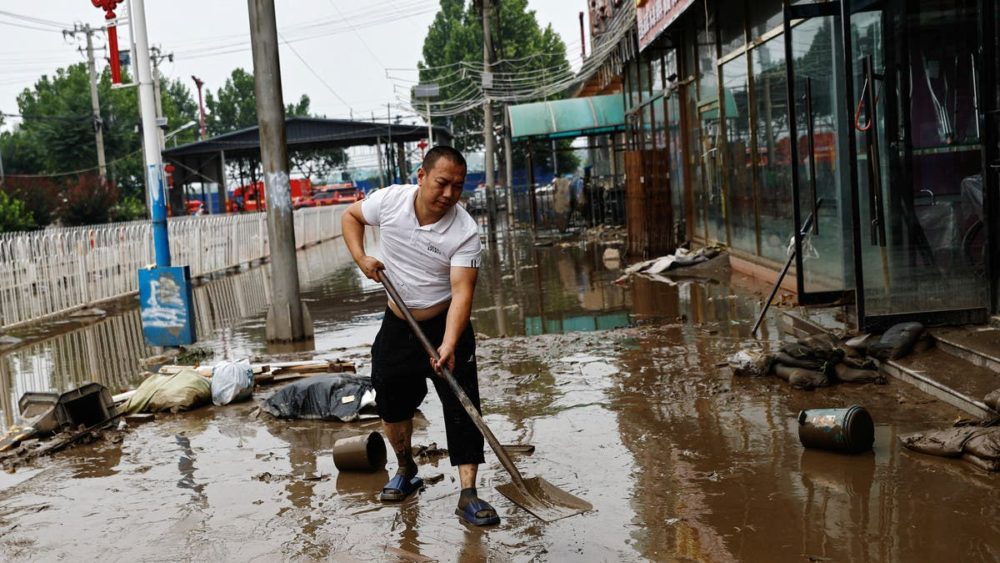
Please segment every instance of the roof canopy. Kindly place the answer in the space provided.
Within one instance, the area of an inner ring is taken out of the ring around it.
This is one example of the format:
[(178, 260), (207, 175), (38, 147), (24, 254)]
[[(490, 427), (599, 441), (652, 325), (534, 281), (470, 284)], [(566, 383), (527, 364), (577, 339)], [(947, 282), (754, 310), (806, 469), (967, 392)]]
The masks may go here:
[[(427, 138), (427, 126), (394, 124), (360, 121), (299, 117), (290, 117), (285, 119), (288, 151), (333, 148), (344, 148), (352, 146), (375, 145), (380, 141), (385, 144), (390, 138), (395, 142), (413, 142)], [(164, 159), (175, 161), (193, 156), (208, 156), (225, 151), (226, 158), (260, 154), (259, 127), (251, 127), (163, 151)], [(451, 132), (443, 127), (434, 127), (435, 138), (438, 142), (445, 141), (450, 142), (452, 138)]]
[(621, 94), (608, 95), (515, 105), (508, 108), (513, 140), (524, 140), (533, 138), (556, 139), (605, 134), (624, 130), (624, 100)]

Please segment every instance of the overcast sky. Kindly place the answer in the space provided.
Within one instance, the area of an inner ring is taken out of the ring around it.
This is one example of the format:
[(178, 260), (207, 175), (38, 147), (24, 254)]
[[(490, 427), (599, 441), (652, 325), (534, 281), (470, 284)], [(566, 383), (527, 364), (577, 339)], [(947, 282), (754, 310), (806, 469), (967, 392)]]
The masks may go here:
[[(291, 44), (280, 47), (284, 96), (287, 103), (305, 93), (311, 98), (313, 112), (331, 117), (371, 117), (386, 118), (386, 103), (399, 104), (392, 80), (387, 78), (387, 68), (397, 79), (415, 78), (416, 74), (404, 69), (414, 69), (421, 58), (422, 43), (439, 5), (438, 0), (275, 0), (280, 37)], [(180, 78), (194, 91), (192, 74), (202, 79), (209, 90), (219, 89), (234, 67), (252, 68), (246, 0), (146, 0), (149, 42), (175, 55), (173, 62), (164, 62), (160, 71), (169, 77)], [(17, 113), (16, 95), (24, 89), (32, 86), (38, 76), (86, 59), (77, 49), (85, 44), (82, 38), (64, 38), (53, 24), (62, 24), (71, 29), (74, 22), (103, 25), (103, 13), (86, 0), (48, 0), (32, 2), (4, 2), (0, 10), (0, 113)], [(578, 13), (586, 7), (586, 0), (528, 0), (542, 26), (550, 24), (564, 38), (571, 63), (578, 69), (580, 48)], [(126, 32), (120, 31), (120, 43), (124, 46), (128, 41)], [(41, 20), (29, 21), (12, 17), (11, 13)], [(96, 43), (103, 47), (106, 39), (97, 35)]]

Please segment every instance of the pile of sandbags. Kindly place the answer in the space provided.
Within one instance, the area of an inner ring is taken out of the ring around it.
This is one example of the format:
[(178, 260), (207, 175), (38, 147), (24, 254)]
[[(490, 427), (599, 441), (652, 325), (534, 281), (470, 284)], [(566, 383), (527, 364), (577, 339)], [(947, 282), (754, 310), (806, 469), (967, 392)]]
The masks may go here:
[(744, 349), (731, 356), (728, 362), (737, 376), (754, 376), (775, 375), (798, 389), (812, 389), (831, 385), (840, 382), (885, 384), (886, 378), (876, 370), (874, 363), (858, 355), (852, 350), (844, 346), (834, 337), (826, 334), (820, 334), (783, 344), (777, 352), (768, 354), (759, 349)]

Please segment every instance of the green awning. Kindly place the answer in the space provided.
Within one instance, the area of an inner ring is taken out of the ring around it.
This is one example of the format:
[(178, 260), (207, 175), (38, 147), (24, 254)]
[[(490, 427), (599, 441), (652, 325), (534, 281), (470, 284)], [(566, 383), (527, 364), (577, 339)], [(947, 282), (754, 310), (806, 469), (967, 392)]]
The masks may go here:
[(624, 100), (621, 94), (608, 95), (515, 105), (508, 108), (512, 132), (512, 139), (516, 141), (531, 138), (558, 139), (605, 134), (624, 130)]

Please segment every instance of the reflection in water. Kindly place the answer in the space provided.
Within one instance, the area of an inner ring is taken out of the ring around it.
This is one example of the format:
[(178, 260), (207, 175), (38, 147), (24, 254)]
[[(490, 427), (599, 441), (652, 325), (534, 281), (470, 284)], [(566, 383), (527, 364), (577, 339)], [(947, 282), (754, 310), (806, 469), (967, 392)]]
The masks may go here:
[[(60, 332), (60, 322), (53, 323), (50, 337), (31, 340), (24, 346), (0, 355), (0, 431), (12, 424), (17, 414), (16, 400), (27, 391), (66, 391), (86, 382), (101, 383), (116, 393), (136, 384), (142, 379), (141, 359), (155, 355), (157, 351), (145, 344), (138, 307), (125, 309), (72, 330)], [(209, 347), (220, 358), (245, 357), (264, 350), (263, 321), (270, 294), (270, 263), (234, 274), (212, 278), (194, 287), (194, 312), (198, 346)], [(321, 317), (317, 325), (350, 319), (365, 302), (362, 284), (343, 243), (337, 239), (298, 252), (300, 275), (304, 300), (319, 302), (310, 304), (314, 318)], [(333, 295), (353, 295), (356, 303), (331, 312), (326, 291)], [(377, 235), (369, 234), (368, 244), (377, 246)]]

